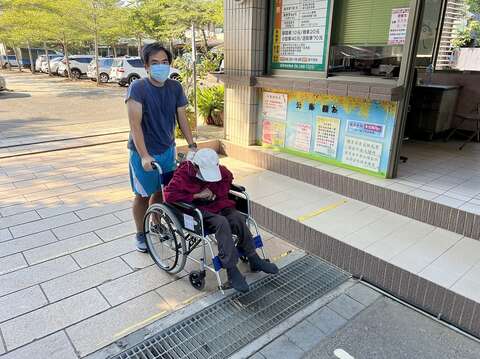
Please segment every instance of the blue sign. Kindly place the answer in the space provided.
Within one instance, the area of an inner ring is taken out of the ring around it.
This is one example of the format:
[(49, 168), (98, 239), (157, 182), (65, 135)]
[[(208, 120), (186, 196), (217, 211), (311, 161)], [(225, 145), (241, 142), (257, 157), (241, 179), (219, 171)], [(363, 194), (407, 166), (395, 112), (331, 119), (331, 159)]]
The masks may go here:
[(383, 138), (385, 134), (385, 127), (383, 124), (364, 122), (360, 121), (348, 120), (347, 123), (347, 132), (353, 134), (368, 136), (370, 137)]

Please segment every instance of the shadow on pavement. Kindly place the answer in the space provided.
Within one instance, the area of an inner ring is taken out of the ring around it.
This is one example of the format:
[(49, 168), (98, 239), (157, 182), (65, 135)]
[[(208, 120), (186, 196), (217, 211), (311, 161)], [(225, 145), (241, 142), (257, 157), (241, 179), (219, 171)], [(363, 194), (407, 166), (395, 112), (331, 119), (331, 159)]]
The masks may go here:
[(8, 92), (0, 92), (0, 100), (3, 99), (7, 99), (24, 98), (31, 97), (31, 95), (27, 93), (17, 92), (12, 92), (6, 91)]

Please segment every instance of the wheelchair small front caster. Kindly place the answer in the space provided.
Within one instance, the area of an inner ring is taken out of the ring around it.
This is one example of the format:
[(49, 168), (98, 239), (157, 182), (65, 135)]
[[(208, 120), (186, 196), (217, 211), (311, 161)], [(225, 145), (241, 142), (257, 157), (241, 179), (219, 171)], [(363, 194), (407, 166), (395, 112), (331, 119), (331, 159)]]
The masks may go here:
[(205, 286), (205, 282), (206, 272), (204, 271), (192, 271), (189, 275), (189, 280), (191, 284), (194, 288), (198, 290), (202, 290)]

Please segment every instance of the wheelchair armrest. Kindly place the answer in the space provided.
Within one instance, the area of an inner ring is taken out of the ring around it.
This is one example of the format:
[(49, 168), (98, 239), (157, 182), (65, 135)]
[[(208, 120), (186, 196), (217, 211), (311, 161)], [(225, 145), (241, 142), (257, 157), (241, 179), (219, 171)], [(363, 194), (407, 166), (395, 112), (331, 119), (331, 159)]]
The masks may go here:
[(182, 202), (174, 202), (176, 203), (171, 204), (179, 209), (181, 209), (191, 211), (195, 211), (196, 209), (197, 208), (193, 205), (188, 203)]
[(230, 190), (232, 190), (236, 192), (240, 192), (241, 193), (246, 191), (244, 190), (246, 190), (244, 186), (236, 185), (237, 184), (232, 184)]

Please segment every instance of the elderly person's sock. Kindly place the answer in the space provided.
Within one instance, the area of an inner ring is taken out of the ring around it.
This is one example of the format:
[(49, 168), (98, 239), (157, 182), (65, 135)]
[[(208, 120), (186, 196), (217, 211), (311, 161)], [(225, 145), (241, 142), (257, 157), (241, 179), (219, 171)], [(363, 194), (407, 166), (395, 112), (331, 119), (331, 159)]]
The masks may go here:
[(244, 277), (241, 273), (236, 266), (231, 268), (227, 268), (227, 276), (230, 283), (233, 288), (238, 291), (244, 293), (249, 291), (249, 287)]

